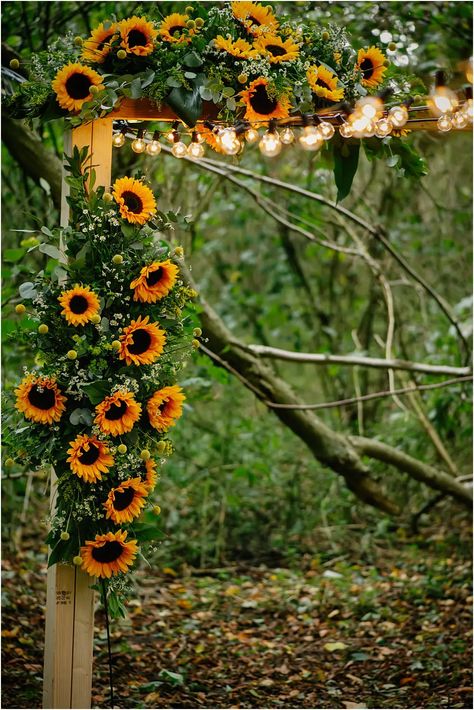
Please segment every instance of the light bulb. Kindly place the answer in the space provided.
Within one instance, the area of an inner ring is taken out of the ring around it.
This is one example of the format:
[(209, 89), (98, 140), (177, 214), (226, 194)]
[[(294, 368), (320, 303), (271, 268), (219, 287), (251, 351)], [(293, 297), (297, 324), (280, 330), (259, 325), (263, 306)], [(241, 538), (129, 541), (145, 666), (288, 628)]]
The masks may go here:
[(437, 124), (438, 130), (442, 132), (447, 132), (451, 130), (453, 126), (451, 119), (448, 115), (443, 115), (438, 119)]
[(473, 122), (473, 100), (471, 99), (467, 99), (465, 103), (463, 104), (462, 109), (461, 108), (463, 114), (465, 115), (469, 122)]
[(379, 138), (383, 138), (389, 135), (392, 129), (392, 126), (390, 122), (387, 118), (381, 118), (376, 122), (375, 129), (375, 135)]
[(146, 151), (149, 155), (154, 156), (158, 155), (161, 151), (161, 146), (158, 140), (153, 140), (146, 146)]
[(333, 125), (326, 121), (322, 121), (318, 127), (319, 132), (323, 140), (330, 140), (334, 136), (335, 130)]
[(282, 148), (282, 144), (276, 131), (267, 131), (264, 135), (259, 143), (259, 148), (263, 155), (267, 157), (274, 157), (280, 153)]
[(340, 135), (344, 138), (350, 138), (353, 136), (354, 132), (352, 127), (350, 123), (346, 122), (345, 122), (339, 126), (339, 131)]
[(188, 147), (187, 152), (188, 156), (198, 159), (204, 157), (204, 146), (200, 143), (196, 141), (192, 141)]
[(131, 146), (133, 151), (137, 153), (141, 153), (145, 151), (146, 147), (146, 144), (142, 137), (137, 137), (137, 138), (133, 140)]
[(299, 142), (303, 149), (310, 151), (314, 151), (318, 150), (322, 146), (323, 142), (320, 131), (314, 126), (309, 126), (303, 127), (303, 134), (299, 138)]
[(358, 112), (354, 112), (350, 117), (351, 124), (353, 132), (353, 136), (357, 138), (361, 138), (369, 136), (375, 134), (375, 123), (370, 119), (364, 116)]
[(251, 144), (255, 143), (259, 138), (260, 137), (258, 132), (255, 128), (251, 127), (245, 131), (245, 138), (248, 143)]
[(453, 127), (457, 129), (461, 129), (465, 128), (468, 124), (468, 117), (461, 111), (457, 111), (453, 116), (451, 120), (452, 120)]
[(394, 128), (400, 129), (405, 125), (408, 120), (408, 111), (406, 107), (402, 105), (400, 106), (395, 106), (390, 109), (388, 113), (388, 119)]
[(125, 143), (125, 137), (124, 133), (120, 132), (115, 134), (114, 135), (112, 141), (113, 146), (118, 148), (122, 147)]
[(166, 135), (166, 139), (170, 142), (173, 143), (174, 141), (174, 130), (170, 130)]
[(230, 128), (227, 128), (220, 131), (218, 135), (219, 142), (222, 149), (226, 154), (231, 155), (236, 155), (240, 151), (241, 145), (239, 140), (234, 129)]
[(358, 109), (362, 115), (369, 119), (374, 119), (380, 115), (383, 109), (383, 101), (379, 97), (373, 96), (369, 96), (359, 99), (356, 103), (356, 109)]
[(441, 116), (445, 114), (453, 112), (458, 107), (458, 101), (454, 92), (446, 86), (438, 86), (430, 96), (428, 100), (428, 105), (432, 113), (436, 116)]
[(294, 142), (295, 138), (295, 136), (293, 130), (289, 127), (285, 127), (280, 133), (280, 135), (279, 135), (281, 143), (288, 145)]
[(187, 146), (181, 141), (177, 141), (179, 142), (175, 142), (171, 150), (172, 154), (177, 158), (182, 158), (186, 156), (187, 154)]

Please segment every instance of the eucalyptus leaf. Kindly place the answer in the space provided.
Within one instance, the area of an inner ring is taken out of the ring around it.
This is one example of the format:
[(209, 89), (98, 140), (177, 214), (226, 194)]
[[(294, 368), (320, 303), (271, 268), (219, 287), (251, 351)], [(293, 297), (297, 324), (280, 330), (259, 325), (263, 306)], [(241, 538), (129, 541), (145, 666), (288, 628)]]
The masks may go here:
[(37, 296), (37, 292), (35, 286), (32, 282), (25, 282), (19, 286), (19, 293), (22, 299), (32, 299)]
[(59, 260), (61, 259), (63, 255), (58, 248), (52, 245), (43, 243), (38, 246), (40, 252), (54, 259)]

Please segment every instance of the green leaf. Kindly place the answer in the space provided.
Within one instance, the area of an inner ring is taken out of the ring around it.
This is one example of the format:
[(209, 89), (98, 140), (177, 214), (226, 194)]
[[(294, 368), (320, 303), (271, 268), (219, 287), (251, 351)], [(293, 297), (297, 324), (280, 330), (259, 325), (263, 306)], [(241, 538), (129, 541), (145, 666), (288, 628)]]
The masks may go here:
[(88, 426), (92, 426), (92, 418), (90, 410), (85, 408), (76, 408), (71, 414), (69, 418), (70, 423), (74, 426), (81, 424), (81, 423)]
[(25, 282), (19, 286), (19, 292), (20, 296), (24, 299), (32, 299), (36, 297), (37, 293), (35, 286), (32, 282)]
[(359, 157), (360, 145), (359, 141), (352, 141), (348, 140), (341, 144), (335, 142), (333, 147), (334, 153), (334, 176), (337, 189), (337, 202), (341, 201), (349, 194), (355, 174), (357, 170)]
[(152, 525), (135, 525), (133, 528), (133, 535), (140, 541), (146, 541), (162, 539), (165, 535), (156, 526)]
[(98, 380), (96, 381), (82, 386), (82, 389), (87, 395), (92, 404), (95, 405), (99, 403), (110, 393), (110, 389), (111, 385), (107, 380)]
[(158, 677), (174, 685), (182, 685), (184, 682), (184, 678), (182, 674), (169, 671), (163, 668), (160, 672)]
[(141, 94), (142, 94), (141, 89), (141, 82), (140, 78), (136, 78), (131, 82), (130, 89), (131, 98), (135, 99), (140, 98)]
[(61, 259), (63, 255), (61, 253), (55, 246), (43, 243), (39, 245), (39, 251), (44, 254), (54, 259), (59, 260)]
[(189, 127), (193, 127), (201, 116), (202, 110), (202, 102), (199, 87), (193, 84), (194, 90), (190, 91), (182, 87), (173, 89), (166, 98), (166, 102), (179, 118), (185, 122)]
[(183, 59), (183, 65), (189, 68), (194, 68), (202, 66), (203, 62), (196, 52), (192, 51), (185, 55)]
[(14, 249), (6, 249), (3, 254), (5, 261), (10, 262), (16, 262), (21, 260), (26, 253), (25, 249), (21, 248)]

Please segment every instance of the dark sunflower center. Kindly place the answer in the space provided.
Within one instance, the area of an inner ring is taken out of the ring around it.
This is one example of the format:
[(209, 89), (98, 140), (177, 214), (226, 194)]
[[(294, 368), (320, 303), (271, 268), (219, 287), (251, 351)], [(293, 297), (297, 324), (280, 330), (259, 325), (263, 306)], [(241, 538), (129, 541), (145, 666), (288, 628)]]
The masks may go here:
[(147, 43), (147, 38), (145, 34), (140, 30), (134, 29), (129, 32), (128, 37), (128, 44), (130, 48), (138, 46), (145, 46)]
[(119, 404), (113, 403), (109, 408), (105, 414), (105, 418), (110, 421), (115, 421), (121, 419), (127, 410), (128, 406), (125, 401), (120, 401)]
[(277, 100), (269, 97), (267, 93), (265, 85), (258, 85), (254, 91), (250, 99), (250, 103), (255, 112), (263, 115), (267, 115), (273, 112), (277, 106)]
[(323, 87), (324, 88), (330, 89), (331, 88), (327, 82), (323, 79), (319, 77), (318, 77), (315, 83), (318, 85)]
[(135, 193), (130, 191), (126, 191), (122, 193), (122, 197), (124, 201), (124, 203), (128, 210), (136, 214), (140, 213), (143, 209), (143, 205), (142, 201), (139, 196)]
[(75, 73), (67, 79), (65, 84), (68, 95), (75, 100), (85, 99), (89, 95), (92, 82), (85, 74)]
[(278, 45), (274, 45), (270, 44), (266, 45), (266, 49), (274, 56), (281, 56), (286, 54), (287, 52), (285, 48)]
[(96, 462), (99, 457), (100, 453), (99, 447), (94, 444), (90, 443), (89, 446), (89, 450), (85, 451), (83, 447), (81, 447), (81, 453), (78, 458), (81, 464), (88, 466), (92, 465)]
[(146, 282), (148, 286), (152, 287), (158, 283), (161, 279), (163, 274), (163, 270), (161, 266), (159, 268), (149, 274), (146, 278)]
[(371, 59), (367, 58), (366, 58), (360, 63), (360, 68), (363, 74), (365, 79), (370, 79), (373, 73), (375, 68), (373, 63)]
[(109, 563), (117, 560), (121, 556), (123, 548), (121, 544), (117, 541), (108, 541), (101, 547), (97, 547), (92, 548), (92, 555), (93, 559), (100, 563)]
[(117, 511), (121, 511), (125, 509), (130, 505), (133, 500), (135, 493), (134, 489), (128, 487), (122, 492), (114, 491), (114, 509)]
[(172, 26), (174, 27), (170, 28), (169, 33), (172, 37), (177, 31), (180, 35), (181, 34), (183, 30), (183, 26)]
[(54, 390), (46, 387), (45, 387), (39, 392), (38, 385), (34, 384), (31, 388), (28, 394), (28, 399), (31, 405), (39, 409), (44, 410), (48, 410), (54, 407), (56, 401), (55, 394)]
[(111, 34), (107, 36), (97, 45), (97, 51), (102, 51), (106, 43), (110, 42), (109, 41), (113, 36), (113, 34)]
[(71, 299), (69, 303), (69, 308), (74, 314), (79, 315), (85, 313), (87, 310), (89, 305), (88, 301), (84, 296), (80, 295), (74, 295)]
[(248, 18), (252, 23), (253, 24), (259, 26), (261, 25), (261, 22), (259, 20), (252, 16), (248, 16), (250, 17)]
[(133, 332), (133, 343), (127, 346), (128, 352), (135, 355), (139, 355), (145, 353), (149, 348), (152, 340), (149, 332), (143, 329), (138, 329)]

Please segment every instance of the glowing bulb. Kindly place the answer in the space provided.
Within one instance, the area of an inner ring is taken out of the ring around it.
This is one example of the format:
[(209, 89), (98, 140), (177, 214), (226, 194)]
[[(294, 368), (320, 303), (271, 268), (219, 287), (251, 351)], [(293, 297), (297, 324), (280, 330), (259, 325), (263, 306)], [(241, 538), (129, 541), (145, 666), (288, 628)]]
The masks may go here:
[(300, 144), (304, 150), (313, 151), (319, 150), (323, 143), (320, 131), (314, 126), (305, 126), (303, 129), (303, 134), (299, 138)]
[(438, 119), (437, 124), (438, 130), (442, 132), (447, 132), (451, 130), (453, 126), (451, 119), (448, 115), (443, 115)]
[(382, 118), (377, 121), (375, 127), (375, 135), (379, 138), (383, 138), (389, 135), (392, 129), (392, 125), (387, 118)]
[(166, 135), (166, 139), (170, 142), (173, 143), (174, 141), (174, 130), (170, 130)]
[(158, 140), (153, 140), (146, 146), (146, 151), (149, 155), (154, 156), (158, 155), (161, 151), (161, 146)]
[(285, 127), (280, 133), (280, 139), (281, 143), (288, 145), (294, 142), (295, 138), (295, 136), (293, 130), (289, 127)]
[(374, 119), (380, 115), (383, 109), (383, 101), (378, 97), (371, 97), (367, 96), (357, 101), (356, 105), (356, 109), (358, 109), (362, 115), (369, 119)]
[(453, 127), (457, 129), (461, 129), (465, 128), (468, 124), (468, 118), (462, 111), (458, 111), (453, 115), (452, 120)]
[(255, 143), (259, 138), (260, 137), (258, 132), (255, 128), (251, 127), (245, 131), (245, 138), (248, 143), (251, 144)]
[(187, 154), (187, 148), (185, 144), (181, 141), (177, 141), (179, 142), (175, 142), (171, 150), (172, 154), (177, 158), (184, 158)]
[(471, 99), (467, 99), (465, 103), (463, 104), (462, 109), (461, 108), (463, 114), (465, 115), (469, 122), (473, 122), (473, 100)]
[(267, 131), (264, 135), (259, 143), (259, 148), (263, 155), (267, 157), (273, 157), (279, 154), (282, 148), (281, 142), (277, 133), (272, 131)]
[(369, 135), (373, 135), (375, 132), (375, 123), (370, 119), (364, 116), (360, 112), (355, 112), (350, 116), (350, 120), (353, 132), (354, 137), (359, 138), (367, 137)]
[(145, 151), (146, 147), (146, 144), (142, 137), (137, 137), (134, 141), (133, 139), (131, 146), (133, 151), (137, 153), (141, 153)]
[(434, 93), (428, 98), (428, 105), (433, 114), (437, 116), (441, 116), (444, 114), (453, 112), (458, 107), (458, 101), (454, 92), (445, 86), (440, 86), (435, 88)]
[(350, 138), (353, 136), (354, 132), (352, 127), (350, 123), (346, 122), (339, 126), (339, 131), (340, 135), (344, 138)]
[(395, 106), (390, 109), (388, 113), (388, 119), (393, 127), (398, 129), (403, 127), (406, 123), (408, 119), (408, 111), (405, 106), (401, 105), (402, 106)]
[(112, 141), (113, 146), (118, 148), (122, 147), (125, 143), (125, 137), (124, 133), (120, 132), (115, 134), (114, 135)]
[(323, 140), (330, 140), (334, 136), (335, 130), (333, 125), (327, 121), (323, 121), (318, 127), (319, 132)]
[(196, 141), (192, 141), (188, 147), (187, 152), (188, 156), (198, 159), (204, 157), (204, 146), (200, 143)]
[(231, 128), (227, 128), (220, 131), (218, 135), (219, 142), (222, 149), (226, 154), (231, 155), (236, 155), (240, 151), (241, 145), (239, 140), (237, 137), (235, 130)]

